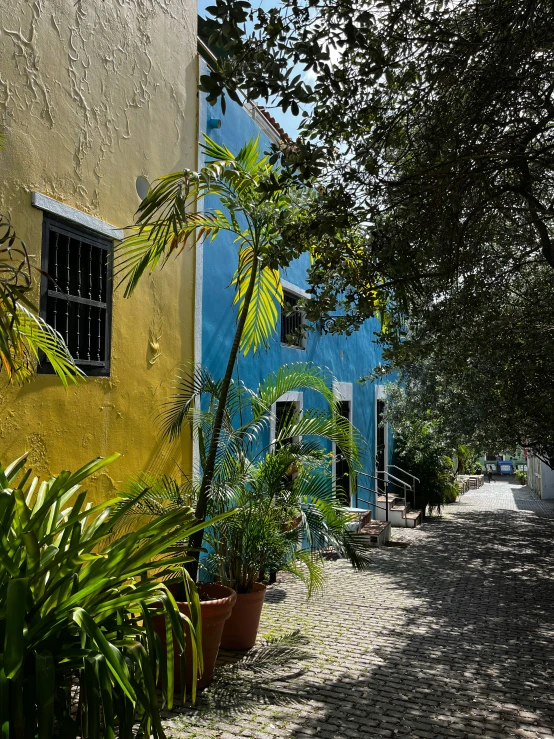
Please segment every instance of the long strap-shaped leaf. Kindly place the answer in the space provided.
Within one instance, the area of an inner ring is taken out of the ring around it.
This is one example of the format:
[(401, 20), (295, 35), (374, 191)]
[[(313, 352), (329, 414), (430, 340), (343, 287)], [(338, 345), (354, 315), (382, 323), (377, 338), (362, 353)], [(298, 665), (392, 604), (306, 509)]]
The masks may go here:
[(37, 717), (38, 739), (51, 739), (53, 734), (54, 716), (54, 706), (56, 686), (55, 666), (52, 652), (44, 651), (35, 656), (36, 675)]
[(4, 655), (0, 652), (0, 739), (9, 739), (10, 735), (10, 691), (9, 682), (6, 676), (4, 666)]
[(94, 642), (96, 646), (105, 658), (108, 666), (111, 672), (129, 699), (134, 703), (136, 700), (136, 695), (130, 682), (128, 668), (120, 651), (112, 644), (107, 640), (102, 632), (87, 612), (81, 608), (77, 608), (73, 614), (73, 619), (81, 628)]
[(15, 578), (10, 581), (7, 588), (6, 609), (6, 619), (4, 649), (4, 668), (6, 677), (13, 680), (19, 676), (25, 657), (25, 619), (27, 608), (27, 600), (29, 592), (29, 578)]

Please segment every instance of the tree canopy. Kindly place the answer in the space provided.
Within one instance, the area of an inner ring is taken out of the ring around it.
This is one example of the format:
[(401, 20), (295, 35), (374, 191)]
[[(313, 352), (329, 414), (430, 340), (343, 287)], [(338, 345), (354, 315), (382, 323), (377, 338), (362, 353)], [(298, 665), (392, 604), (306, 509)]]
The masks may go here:
[(375, 293), (402, 311), (419, 307), (421, 297), (453, 290), (463, 276), (479, 274), (488, 282), (516, 274), (527, 264), (554, 264), (554, 248), (552, 239), (554, 148), (553, 78), (554, 52), (551, 6), (543, 0), (463, 0), (452, 2), (417, 0), (370, 4), (356, 0), (330, 4), (324, 0), (286, 0), (272, 10), (254, 9), (249, 2), (216, 1), (201, 29), (210, 43), (220, 48), (220, 64), (201, 81), (211, 100), (244, 89), (251, 98), (263, 98), (294, 112), (306, 108), (299, 140), (281, 151), (285, 172), (320, 181), (321, 199), (294, 239), (326, 240), (324, 251), (310, 273), (315, 308), (326, 313), (339, 305), (347, 314), (337, 328), (354, 328), (376, 309)]
[(295, 177), (316, 183), (319, 195), (306, 217), (291, 224), (288, 240), (300, 250), (311, 247), (309, 318), (336, 316), (323, 324), (331, 331), (354, 331), (368, 316), (385, 313), (383, 337), (390, 366), (400, 371), (415, 413), (429, 413), (455, 448), (459, 442), (507, 447), (523, 444), (554, 465), (553, 325), (554, 209), (554, 32), (551, 3), (541, 0), (402, 0), (395, 2), (284, 0), (271, 10), (257, 9), (247, 1), (216, 0), (200, 29), (210, 44), (219, 48), (219, 64), (201, 80), (210, 101), (227, 95), (237, 100), (237, 89), (296, 113), (303, 111), (299, 138), (274, 152), (283, 165), (279, 177)]
[(386, 353), (400, 371), (399, 387), (391, 395), (391, 419), (396, 426), (408, 419), (426, 419), (436, 424), (440, 436), (452, 450), (464, 443), (480, 451), (513, 449), (517, 446), (525, 447), (548, 463), (554, 466), (554, 336), (554, 272), (545, 266), (521, 273), (509, 283), (503, 282), (484, 288), (479, 280), (467, 281), (456, 294), (429, 304), (410, 324), (406, 338)]

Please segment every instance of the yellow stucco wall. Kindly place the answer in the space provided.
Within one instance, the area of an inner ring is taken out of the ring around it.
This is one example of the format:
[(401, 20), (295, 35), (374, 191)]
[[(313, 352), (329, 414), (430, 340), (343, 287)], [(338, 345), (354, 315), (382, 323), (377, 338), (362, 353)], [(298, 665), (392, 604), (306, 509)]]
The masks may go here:
[[(0, 153), (0, 211), (8, 215), (19, 236), (26, 242), (35, 264), (40, 264), (42, 212), (31, 206), (31, 191), (38, 191), (121, 228), (131, 224), (139, 201), (135, 182), (139, 174), (151, 181), (161, 174), (197, 164), (197, 97), (196, 4), (189, 0), (12, 0), (3, 4), (0, 19), (0, 125), (6, 133), (6, 149)], [(143, 281), (131, 299), (123, 299), (121, 290), (114, 293), (112, 324), (111, 377), (90, 379), (65, 391), (56, 377), (42, 375), (23, 388), (6, 387), (5, 375), (0, 375), (0, 459), (5, 463), (27, 450), (36, 472), (44, 476), (79, 466), (96, 456), (119, 452), (124, 456), (91, 484), (97, 495), (112, 493), (113, 487), (141, 469), (172, 471), (176, 462), (186, 470), (190, 468), (190, 442), (187, 438), (170, 450), (158, 442), (155, 416), (180, 362), (191, 359), (193, 348), (194, 262), (190, 251)], [(150, 339), (159, 339), (160, 357), (151, 365)], [(35, 275), (35, 298), (38, 302), (39, 274)]]

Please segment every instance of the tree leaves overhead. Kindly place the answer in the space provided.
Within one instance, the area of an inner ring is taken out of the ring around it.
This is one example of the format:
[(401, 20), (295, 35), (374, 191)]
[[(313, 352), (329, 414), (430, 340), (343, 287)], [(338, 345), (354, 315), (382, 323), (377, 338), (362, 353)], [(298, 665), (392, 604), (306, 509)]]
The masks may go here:
[[(294, 103), (307, 107), (297, 142), (281, 151), (283, 172), (317, 180), (324, 190), (312, 216), (295, 235), (299, 242), (317, 237), (326, 248), (311, 270), (312, 309), (332, 310), (334, 303), (347, 311), (336, 329), (355, 328), (371, 313), (376, 286), (391, 309), (393, 296), (400, 312), (419, 306), (420, 298), (450, 292), (465, 276), (481, 274), (486, 282), (493, 282), (496, 272), (515, 274), (527, 263), (554, 263), (552, 220), (554, 213), (554, 111), (553, 90), (554, 50), (550, 3), (535, 0), (428, 2), (409, 0), (391, 4), (350, 1), (339, 5), (315, 0), (288, 0), (267, 11), (242, 3), (237, 16), (232, 2), (217, 0), (200, 30), (218, 54), (219, 64), (201, 81), (211, 100), (241, 88), (251, 97), (268, 100), (286, 110)], [(324, 239), (338, 227), (355, 230), (359, 248), (356, 254), (351, 240)]]
[(392, 358), (394, 368), (400, 370), (400, 381), (405, 387), (405, 393), (394, 396), (390, 411), (397, 426), (402, 417), (427, 419), (437, 424), (438, 432), (447, 448), (453, 449), (463, 443), (483, 452), (502, 452), (522, 445), (554, 466), (554, 383), (554, 273), (547, 265), (524, 271), (509, 283), (502, 280), (484, 290), (480, 280), (466, 281), (456, 295), (429, 304), (424, 312), (412, 320), (406, 340), (384, 353)]

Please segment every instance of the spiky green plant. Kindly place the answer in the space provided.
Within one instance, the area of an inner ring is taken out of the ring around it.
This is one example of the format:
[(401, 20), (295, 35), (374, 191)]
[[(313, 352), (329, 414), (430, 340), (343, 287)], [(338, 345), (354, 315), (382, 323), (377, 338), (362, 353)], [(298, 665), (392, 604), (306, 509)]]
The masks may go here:
[[(205, 524), (197, 522), (190, 507), (174, 508), (132, 531), (113, 536), (119, 522), (125, 515), (129, 505), (119, 497), (96, 505), (89, 503), (81, 484), (120, 455), (90, 462), (74, 473), (64, 472), (42, 483), (25, 468), (25, 455), (0, 472), (0, 735), (6, 739), (50, 739), (55, 732), (63, 737), (111, 738), (164, 737), (155, 686), (160, 679), (164, 703), (172, 707), (174, 663), (173, 636), (184, 655), (186, 621), (191, 641), (195, 675), (202, 662), (197, 619), (187, 619), (180, 613), (170, 592), (158, 579), (169, 576), (176, 577), (191, 557), (181, 540)], [(167, 657), (151, 625), (153, 613), (165, 615), (168, 648)], [(198, 597), (193, 584), (187, 581), (192, 613), (196, 613)], [(156, 578), (147, 578), (149, 570), (158, 573)]]

